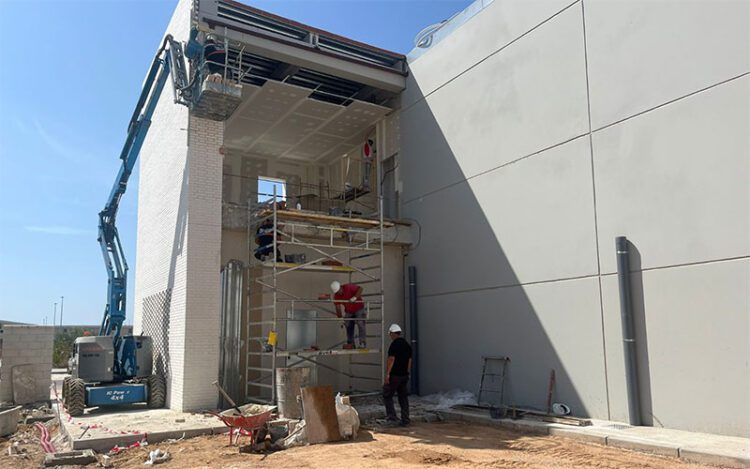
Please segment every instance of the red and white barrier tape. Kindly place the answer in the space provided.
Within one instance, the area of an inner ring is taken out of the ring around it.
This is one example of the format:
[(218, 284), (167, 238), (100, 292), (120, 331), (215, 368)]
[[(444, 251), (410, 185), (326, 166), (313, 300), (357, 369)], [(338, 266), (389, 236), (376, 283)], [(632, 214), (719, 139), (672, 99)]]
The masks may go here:
[(103, 432), (115, 435), (138, 435), (142, 436), (141, 440), (130, 445), (123, 447), (115, 445), (110, 452), (117, 454), (127, 449), (135, 448), (147, 445), (147, 433), (138, 431), (124, 431), (114, 430), (107, 427), (100, 423), (91, 423), (76, 421), (74, 419), (67, 411), (58, 395), (55, 383), (52, 386), (54, 391), (55, 397), (58, 403), (58, 410), (63, 414), (66, 421), (71, 424), (81, 427), (86, 427), (86, 431), (89, 429), (96, 429)]

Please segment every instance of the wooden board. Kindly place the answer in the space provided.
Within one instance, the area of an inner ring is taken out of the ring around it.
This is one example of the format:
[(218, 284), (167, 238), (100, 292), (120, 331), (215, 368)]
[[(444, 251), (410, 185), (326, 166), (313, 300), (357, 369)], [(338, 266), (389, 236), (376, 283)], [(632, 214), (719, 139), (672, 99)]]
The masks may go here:
[[(335, 225), (337, 226), (350, 227), (375, 228), (379, 226), (379, 221), (374, 219), (362, 218), (353, 218), (341, 216), (336, 216), (308, 211), (292, 209), (277, 210), (277, 218), (282, 221), (287, 220)], [(273, 210), (269, 209), (262, 209), (258, 215), (262, 217), (273, 215)], [(384, 227), (392, 227), (395, 223), (388, 221), (383, 222)]]
[(308, 442), (313, 444), (337, 441), (341, 439), (335, 405), (333, 386), (327, 385), (325, 386), (310, 386), (302, 388), (302, 402)]
[[(288, 269), (294, 269), (302, 271), (321, 272), (354, 272), (357, 271), (353, 268), (345, 266), (323, 265), (315, 264), (299, 267), (304, 264), (281, 262), (277, 262), (276, 265), (277, 269), (287, 270)], [(273, 268), (274, 264), (271, 260), (270, 262), (263, 262), (263, 267), (268, 269)]]

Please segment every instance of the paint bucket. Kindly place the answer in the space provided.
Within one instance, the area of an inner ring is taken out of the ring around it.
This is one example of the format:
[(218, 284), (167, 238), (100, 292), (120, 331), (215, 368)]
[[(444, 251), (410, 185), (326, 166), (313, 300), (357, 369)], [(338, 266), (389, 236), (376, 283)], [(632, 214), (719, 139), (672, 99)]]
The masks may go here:
[(276, 371), (276, 390), (278, 409), (281, 418), (299, 419), (303, 418), (301, 402), (301, 388), (310, 385), (311, 367), (292, 367), (290, 368), (278, 368)]

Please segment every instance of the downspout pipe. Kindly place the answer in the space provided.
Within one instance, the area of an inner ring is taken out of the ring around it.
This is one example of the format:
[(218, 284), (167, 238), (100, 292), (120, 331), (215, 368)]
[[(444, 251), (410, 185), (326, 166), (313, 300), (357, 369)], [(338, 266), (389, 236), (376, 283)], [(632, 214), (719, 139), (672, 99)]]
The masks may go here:
[(626, 237), (622, 236), (616, 238), (617, 273), (618, 277), (624, 357), (629, 417), (629, 424), (637, 427), (641, 425), (636, 352), (636, 345), (632, 307), (629, 254), (629, 243)]
[(409, 294), (409, 328), (411, 340), (412, 352), (411, 394), (415, 395), (419, 395), (419, 365), (418, 342), (417, 292), (416, 275), (416, 266), (408, 266), (408, 272)]

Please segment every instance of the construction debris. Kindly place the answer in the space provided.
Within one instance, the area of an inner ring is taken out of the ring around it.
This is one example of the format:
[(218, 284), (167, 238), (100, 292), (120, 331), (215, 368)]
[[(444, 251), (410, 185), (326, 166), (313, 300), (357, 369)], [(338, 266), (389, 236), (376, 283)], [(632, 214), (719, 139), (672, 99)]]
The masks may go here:
[(157, 448), (158, 449), (150, 451), (147, 461), (143, 464), (148, 465), (153, 465), (162, 463), (167, 461), (172, 457), (169, 453)]
[(82, 450), (80, 451), (73, 451), (49, 454), (45, 457), (44, 466), (48, 467), (55, 466), (78, 465), (84, 465), (96, 462), (98, 461), (96, 454), (91, 450)]
[(21, 406), (14, 406), (16, 407), (7, 408), (0, 411), (0, 436), (8, 435), (16, 432), (20, 414)]

